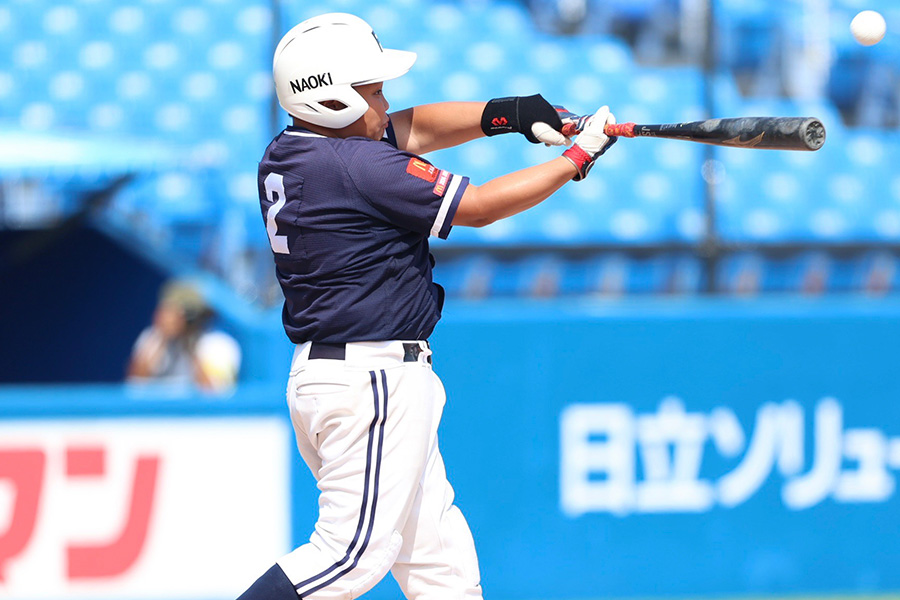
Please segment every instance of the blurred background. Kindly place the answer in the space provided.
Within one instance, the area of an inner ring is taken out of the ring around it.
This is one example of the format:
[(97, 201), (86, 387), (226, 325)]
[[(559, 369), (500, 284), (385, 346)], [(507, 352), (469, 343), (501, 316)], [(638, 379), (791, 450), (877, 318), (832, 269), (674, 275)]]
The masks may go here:
[[(497, 600), (681, 597), (886, 596), (900, 592), (900, 509), (895, 488), (900, 462), (900, 273), (900, 4), (893, 0), (248, 0), (4, 0), (0, 5), (0, 594), (13, 599), (235, 598), (280, 555), (306, 540), (316, 512), (315, 483), (296, 453), (283, 396), (291, 349), (281, 327), (281, 300), (257, 197), (256, 161), (288, 119), (274, 101), (271, 52), (283, 33), (304, 18), (331, 11), (353, 12), (370, 22), (384, 45), (418, 52), (413, 70), (384, 87), (392, 107), (537, 93), (582, 115), (608, 103), (620, 121), (660, 123), (743, 116), (815, 116), (826, 124), (828, 142), (816, 153), (730, 149), (654, 139), (621, 140), (582, 183), (568, 185), (537, 208), (482, 229), (458, 228), (432, 247), (448, 301), (432, 343), (449, 398), (440, 436), (449, 474), (479, 547), (485, 596)], [(556, 156), (559, 151), (503, 135), (426, 156), (436, 165), (481, 182)], [(863, 47), (849, 33), (854, 14), (875, 9), (887, 19), (887, 37), (875, 46)], [(384, 581), (370, 597), (401, 598), (393, 581)]]

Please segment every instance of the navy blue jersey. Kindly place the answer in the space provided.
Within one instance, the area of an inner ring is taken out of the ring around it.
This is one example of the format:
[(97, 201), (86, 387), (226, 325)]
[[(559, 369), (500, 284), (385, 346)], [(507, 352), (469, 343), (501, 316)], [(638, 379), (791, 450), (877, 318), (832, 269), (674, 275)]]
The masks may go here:
[(381, 142), (362, 137), (328, 138), (298, 127), (288, 127), (272, 141), (259, 165), (258, 185), (262, 212), (274, 254), (277, 277), (285, 297), (283, 320), (287, 335), (295, 344), (309, 341), (338, 342), (427, 339), (440, 317), (443, 292), (432, 280), (433, 259), (429, 253), (428, 236), (446, 238), (468, 179), (439, 169), (417, 156), (397, 149), (391, 127)]

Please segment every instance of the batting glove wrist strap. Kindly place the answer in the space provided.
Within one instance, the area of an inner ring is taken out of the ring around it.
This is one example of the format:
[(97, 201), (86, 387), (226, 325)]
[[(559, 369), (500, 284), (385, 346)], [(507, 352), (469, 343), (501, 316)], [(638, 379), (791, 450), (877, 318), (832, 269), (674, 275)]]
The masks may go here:
[(558, 132), (562, 130), (562, 122), (556, 109), (545, 100), (540, 94), (531, 96), (498, 98), (490, 100), (485, 107), (481, 119), (481, 129), (488, 136), (514, 132), (521, 133), (532, 143), (541, 143), (532, 130), (534, 123), (545, 123)]
[(608, 106), (603, 106), (592, 116), (584, 122), (584, 128), (575, 140), (575, 144), (562, 155), (571, 161), (578, 171), (573, 180), (578, 181), (585, 178), (593, 163), (609, 149), (618, 139), (614, 136), (608, 136), (605, 132), (606, 125), (616, 124), (615, 117), (610, 113)]
[(594, 163), (594, 157), (588, 153), (578, 145), (576, 143), (561, 155), (574, 165), (577, 171), (576, 175), (573, 178), (574, 181), (579, 181), (585, 178)]

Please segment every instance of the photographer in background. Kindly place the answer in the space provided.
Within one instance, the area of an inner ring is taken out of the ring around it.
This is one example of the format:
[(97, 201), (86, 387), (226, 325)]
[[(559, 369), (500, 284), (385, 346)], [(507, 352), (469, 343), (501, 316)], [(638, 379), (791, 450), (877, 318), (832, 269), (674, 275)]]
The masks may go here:
[(188, 387), (196, 386), (205, 391), (220, 392), (229, 389), (236, 383), (241, 361), (241, 350), (235, 339), (221, 331), (214, 331), (207, 329), (214, 313), (194, 286), (184, 281), (172, 281), (163, 286), (151, 326), (143, 330), (134, 344), (127, 372), (128, 383), (157, 383)]

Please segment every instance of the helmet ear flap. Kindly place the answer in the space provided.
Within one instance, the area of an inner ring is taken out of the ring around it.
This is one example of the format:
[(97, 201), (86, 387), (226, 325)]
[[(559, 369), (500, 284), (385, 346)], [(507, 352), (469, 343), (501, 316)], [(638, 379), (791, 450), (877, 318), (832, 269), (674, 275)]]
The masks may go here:
[(369, 107), (364, 98), (349, 84), (332, 86), (319, 94), (309, 95), (298, 101), (285, 101), (281, 103), (283, 108), (294, 117), (313, 124), (338, 129), (348, 126), (363, 116)]

